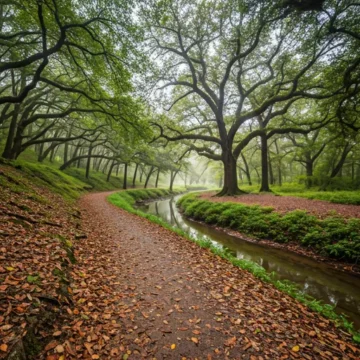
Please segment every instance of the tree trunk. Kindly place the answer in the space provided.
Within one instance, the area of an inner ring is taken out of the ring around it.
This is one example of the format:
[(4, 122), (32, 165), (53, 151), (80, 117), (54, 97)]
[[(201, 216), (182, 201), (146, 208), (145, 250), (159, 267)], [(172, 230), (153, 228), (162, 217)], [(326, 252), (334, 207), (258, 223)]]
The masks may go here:
[(279, 159), (278, 170), (278, 178), (279, 186), (282, 186), (282, 175), (281, 166), (281, 162)]
[(56, 155), (59, 148), (60, 147), (56, 146), (51, 150), (50, 157), (50, 162), (52, 163), (54, 160)]
[(153, 172), (154, 168), (154, 166), (151, 166), (151, 168), (146, 178), (145, 185), (144, 183), (144, 188), (147, 188), (148, 183), (151, 176)]
[(312, 179), (313, 173), (313, 161), (312, 163), (311, 159), (307, 159), (306, 164), (305, 162), (306, 172), (306, 187), (310, 189), (313, 183)]
[(13, 150), (13, 146), (14, 140), (17, 124), (17, 120), (20, 107), (21, 106), (17, 104), (14, 108), (14, 112), (11, 121), (9, 129), (5, 147), (2, 156), (3, 157), (7, 159), (15, 159), (15, 154)]
[(275, 178), (274, 176), (272, 164), (269, 151), (268, 152), (268, 161), (269, 175), (269, 179), (270, 185), (274, 185), (275, 183)]
[(107, 168), (111, 160), (109, 158), (108, 160), (105, 164), (104, 168), (103, 168), (102, 172), (104, 175), (107, 170)]
[(279, 186), (282, 186), (282, 174), (281, 167), (282, 163), (281, 160), (280, 153), (277, 141), (275, 138), (275, 146), (278, 159), (277, 165), (278, 175), (278, 180)]
[(114, 167), (115, 165), (115, 161), (113, 160), (109, 169), (108, 175), (107, 176), (107, 180), (105, 181), (109, 182), (110, 180), (111, 175)]
[(222, 189), (216, 196), (235, 195), (245, 193), (238, 188), (237, 171), (237, 167), (236, 160), (231, 151), (227, 151), (229, 152), (224, 152), (222, 158), (223, 158), (224, 172), (224, 181)]
[(341, 155), (341, 156), (337, 164), (334, 163), (333, 169), (331, 173), (330, 178), (325, 181), (322, 185), (320, 189), (324, 191), (330, 183), (330, 180), (331, 179), (338, 175), (344, 164), (347, 156), (350, 152), (352, 148), (352, 146), (348, 143), (346, 143)]
[(128, 167), (128, 163), (125, 163), (124, 166), (123, 184), (123, 189), (127, 189), (127, 175)]
[(269, 185), (269, 178), (268, 173), (269, 175), (268, 160), (268, 150), (267, 139), (266, 134), (264, 134), (260, 136), (261, 142), (261, 185), (260, 192), (269, 192), (271, 191)]
[(93, 150), (92, 146), (89, 146), (88, 155), (87, 163), (86, 168), (86, 175), (85, 175), (88, 180), (89, 177), (90, 170), (91, 160), (92, 150)]
[[(80, 168), (81, 163), (81, 159), (79, 159), (77, 163), (77, 168)], [(79, 156), (81, 156), (83, 152), (83, 150), (84, 149), (80, 148)]]
[(155, 184), (155, 188), (159, 187), (158, 186), (159, 176), (160, 172), (160, 168), (158, 168), (156, 179)]
[(336, 176), (341, 170), (345, 162), (346, 158), (350, 151), (351, 151), (352, 147), (349, 143), (346, 143), (340, 158), (337, 164), (334, 168), (330, 176), (332, 178)]
[(250, 172), (248, 164), (244, 155), (242, 154), (244, 153), (241, 153), (241, 157), (244, 163), (245, 169), (246, 171), (245, 172), (248, 182), (248, 183), (251, 187), (252, 184)]
[(97, 163), (96, 170), (98, 173), (100, 171), (100, 167), (103, 160), (103, 158), (99, 158)]
[(177, 173), (178, 175), (179, 170), (175, 171), (171, 170), (170, 179), (170, 185), (169, 190), (172, 191), (173, 191), (173, 186)]
[(261, 180), (259, 172), (257, 169), (258, 168), (254, 168), (255, 171), (257, 175), (257, 183), (260, 184), (261, 182)]
[(138, 166), (140, 165), (136, 164), (134, 173), (132, 182), (132, 186), (135, 187), (136, 185), (136, 179), (138, 168)]
[(68, 160), (69, 146), (70, 145), (66, 142), (64, 146), (64, 152), (63, 161), (65, 164)]

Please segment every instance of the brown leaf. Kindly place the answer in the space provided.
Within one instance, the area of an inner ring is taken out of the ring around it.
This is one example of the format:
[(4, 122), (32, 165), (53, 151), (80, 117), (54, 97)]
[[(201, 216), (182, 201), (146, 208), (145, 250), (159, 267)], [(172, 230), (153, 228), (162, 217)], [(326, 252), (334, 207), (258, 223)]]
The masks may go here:
[(236, 340), (237, 340), (235, 336), (233, 337), (232, 337), (226, 340), (224, 344), (225, 346), (230, 347), (234, 346), (236, 344)]
[(195, 337), (191, 337), (191, 341), (195, 343), (196, 344), (200, 343), (199, 342), (199, 340)]

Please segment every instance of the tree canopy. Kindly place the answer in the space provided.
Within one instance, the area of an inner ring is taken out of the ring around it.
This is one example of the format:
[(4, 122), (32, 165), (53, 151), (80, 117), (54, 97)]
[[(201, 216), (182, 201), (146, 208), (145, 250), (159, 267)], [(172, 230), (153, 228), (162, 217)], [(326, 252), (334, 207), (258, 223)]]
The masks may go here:
[(359, 130), (359, 77), (360, 65), (359, 4), (349, 1), (285, 1), (223, 0), (199, 1), (145, 0), (138, 2), (109, 0), (81, 3), (71, 0), (28, 0), (21, 2), (10, 2), (0, 6), (0, 80), (0, 129), (2, 136), (2, 157), (16, 160), (26, 149), (35, 149), (41, 162), (62, 153), (62, 169), (78, 164), (87, 168), (87, 177), (91, 166), (99, 170), (107, 164), (109, 173), (120, 164), (133, 164), (137, 170), (139, 165), (148, 167), (147, 174), (166, 172), (173, 174), (190, 168), (184, 159), (196, 154), (221, 163), (223, 170), (221, 195), (242, 193), (237, 183), (243, 175), (250, 181), (252, 170), (259, 176), (262, 191), (269, 191), (273, 178), (272, 161), (279, 165), (292, 160), (298, 176), (304, 170), (308, 186), (313, 186), (314, 166), (330, 152), (330, 142), (343, 150), (338, 156), (339, 163), (324, 172), (323, 177), (336, 177), (351, 155), (357, 165), (357, 134)]

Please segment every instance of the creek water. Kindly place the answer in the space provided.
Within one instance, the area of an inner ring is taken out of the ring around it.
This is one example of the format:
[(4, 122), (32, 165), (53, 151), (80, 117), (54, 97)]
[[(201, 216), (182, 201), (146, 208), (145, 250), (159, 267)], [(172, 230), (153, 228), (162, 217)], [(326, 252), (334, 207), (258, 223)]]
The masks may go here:
[(254, 243), (229, 235), (224, 232), (203, 224), (187, 219), (181, 214), (176, 206), (176, 201), (183, 195), (179, 195), (168, 199), (155, 201), (140, 205), (138, 208), (145, 212), (156, 215), (170, 224), (180, 228), (196, 238), (202, 237), (210, 240), (213, 244), (222, 248), (240, 259), (248, 259), (262, 266), (269, 272), (275, 272), (278, 279), (286, 279), (296, 284), (300, 290), (325, 303), (333, 305), (338, 313), (344, 313), (353, 322), (356, 329), (360, 329), (360, 277), (344, 273), (311, 259), (286, 251)]

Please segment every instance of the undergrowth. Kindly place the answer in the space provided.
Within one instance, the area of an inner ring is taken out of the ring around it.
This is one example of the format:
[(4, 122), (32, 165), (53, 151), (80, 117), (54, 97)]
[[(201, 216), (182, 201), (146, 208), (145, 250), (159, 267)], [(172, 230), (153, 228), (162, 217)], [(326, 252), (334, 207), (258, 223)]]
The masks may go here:
[[(142, 198), (148, 190), (131, 190), (117, 193), (111, 195), (107, 198), (111, 203), (131, 213), (135, 214), (174, 232), (179, 235), (188, 239), (203, 248), (208, 249), (215, 255), (228, 261), (235, 266), (248, 271), (261, 280), (274, 285), (278, 289), (294, 298), (307, 306), (312, 310), (334, 321), (336, 326), (344, 328), (352, 335), (355, 342), (360, 344), (360, 334), (354, 328), (351, 322), (349, 322), (345, 316), (337, 314), (334, 310), (334, 307), (328, 304), (324, 304), (310, 296), (305, 294), (299, 290), (297, 286), (289, 281), (285, 280), (277, 280), (274, 273), (269, 273), (261, 266), (251, 261), (244, 259), (239, 259), (235, 257), (230, 253), (212, 244), (211, 240), (203, 239), (196, 239), (192, 237), (186, 232), (174, 226), (172, 226), (160, 218), (154, 215), (145, 213), (133, 207), (137, 200)], [(182, 205), (190, 202), (194, 194), (190, 194), (180, 199)], [(224, 204), (211, 204), (221, 209)], [(271, 213), (270, 209), (266, 209), (264, 213)]]
[(187, 216), (210, 224), (233, 229), (260, 239), (267, 239), (282, 243), (293, 241), (304, 247), (310, 247), (321, 255), (353, 263), (357, 262), (360, 257), (360, 219), (355, 218), (347, 219), (336, 215), (321, 219), (309, 214), (305, 211), (299, 210), (291, 211), (284, 215), (277, 213), (270, 207), (253, 206), (230, 202), (218, 203), (199, 199), (196, 194), (188, 194), (180, 199), (178, 203)]

